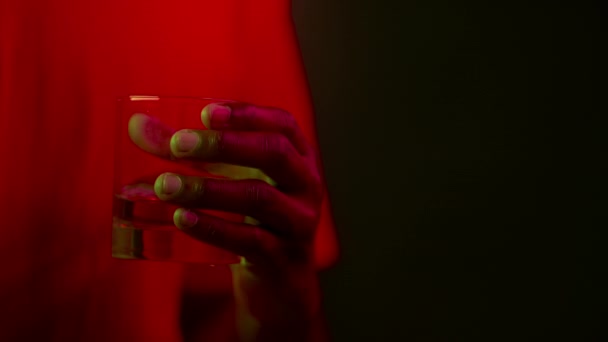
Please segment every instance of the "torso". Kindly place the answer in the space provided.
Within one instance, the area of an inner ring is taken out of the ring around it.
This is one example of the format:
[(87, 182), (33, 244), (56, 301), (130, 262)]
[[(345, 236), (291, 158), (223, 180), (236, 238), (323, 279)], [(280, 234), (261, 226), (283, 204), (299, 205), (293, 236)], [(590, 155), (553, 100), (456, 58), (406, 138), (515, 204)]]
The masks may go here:
[[(0, 146), (2, 186), (0, 193), (1, 222), (0, 255), (2, 309), (0, 319), (0, 340), (40, 339), (54, 341), (166, 341), (179, 340), (180, 299), (183, 294), (184, 267), (178, 264), (114, 260), (110, 256), (112, 169), (112, 138), (114, 130), (115, 98), (122, 95), (139, 94), (183, 95), (227, 98), (286, 108), (293, 113), (312, 138), (312, 113), (309, 95), (290, 17), (288, 0), (163, 1), (126, 1), (10, 0), (0, 3)], [(200, 282), (201, 293), (225, 294), (230, 292), (230, 278), (225, 269), (203, 275), (210, 280)]]

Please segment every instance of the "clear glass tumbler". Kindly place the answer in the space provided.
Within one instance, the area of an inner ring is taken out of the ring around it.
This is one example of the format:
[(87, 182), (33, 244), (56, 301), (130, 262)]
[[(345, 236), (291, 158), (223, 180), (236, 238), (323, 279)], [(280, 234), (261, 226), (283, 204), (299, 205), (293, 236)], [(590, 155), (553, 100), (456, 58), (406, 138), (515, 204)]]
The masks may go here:
[[(201, 121), (201, 113), (206, 104), (231, 101), (204, 98), (145, 96), (128, 96), (118, 99), (118, 126), (115, 141), (115, 158), (113, 216), (112, 256), (116, 258), (220, 264), (239, 263), (240, 257), (229, 252), (193, 239), (177, 229), (173, 222), (173, 213), (178, 207), (162, 201), (155, 195), (153, 188), (154, 182), (159, 175), (166, 172), (217, 178), (261, 178), (263, 174), (259, 170), (223, 164), (207, 164), (173, 160), (168, 149), (168, 142), (175, 131), (182, 129), (206, 129)], [(200, 211), (227, 219), (241, 222), (246, 219), (242, 215), (208, 210)]]

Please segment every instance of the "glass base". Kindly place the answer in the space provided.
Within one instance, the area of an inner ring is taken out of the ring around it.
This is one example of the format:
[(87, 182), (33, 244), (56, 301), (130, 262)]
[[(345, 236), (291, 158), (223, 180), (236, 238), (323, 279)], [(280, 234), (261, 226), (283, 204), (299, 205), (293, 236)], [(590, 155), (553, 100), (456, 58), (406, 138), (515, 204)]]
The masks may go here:
[(202, 263), (214, 265), (235, 264), (240, 262), (240, 258), (232, 253), (196, 240), (173, 227), (157, 227), (146, 229), (136, 228), (127, 222), (115, 217), (112, 234), (112, 254), (114, 258), (181, 262), (190, 263)]
[[(126, 187), (121, 194), (114, 195), (114, 208), (112, 240), (112, 256), (116, 258), (201, 263), (218, 265), (239, 263), (240, 257), (232, 253), (197, 240), (180, 231), (173, 223), (173, 213), (178, 207), (174, 205), (161, 201), (154, 195), (152, 183), (140, 183)], [(220, 216), (242, 222), (243, 218), (240, 214), (230, 218), (228, 213), (214, 213)]]

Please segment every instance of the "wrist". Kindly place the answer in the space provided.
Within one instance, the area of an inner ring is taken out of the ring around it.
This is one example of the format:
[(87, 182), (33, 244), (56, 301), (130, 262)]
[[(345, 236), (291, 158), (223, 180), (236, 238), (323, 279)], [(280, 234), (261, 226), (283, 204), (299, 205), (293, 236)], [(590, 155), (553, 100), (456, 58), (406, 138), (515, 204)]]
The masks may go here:
[(276, 341), (313, 342), (325, 342), (330, 340), (324, 315), (320, 312), (313, 316), (302, 316), (295, 319), (274, 319), (263, 321), (259, 320), (241, 307), (237, 307), (237, 324), (240, 340), (244, 342), (257, 341), (272, 342)]
[(287, 273), (283, 272), (279, 273), (265, 274), (253, 270), (245, 265), (241, 265), (233, 268), (234, 291), (237, 307), (237, 324), (244, 341), (273, 341), (278, 340), (319, 341), (325, 333), (324, 317), (321, 311), (321, 295), (317, 275), (315, 271), (301, 270)]

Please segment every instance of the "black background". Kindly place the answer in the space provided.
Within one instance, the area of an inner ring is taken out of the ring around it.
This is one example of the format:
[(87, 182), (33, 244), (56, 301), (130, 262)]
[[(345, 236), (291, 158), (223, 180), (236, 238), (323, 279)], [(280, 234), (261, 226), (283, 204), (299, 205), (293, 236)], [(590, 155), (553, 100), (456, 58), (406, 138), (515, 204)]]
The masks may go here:
[(606, 340), (601, 329), (606, 321), (605, 289), (598, 281), (605, 268), (604, 256), (607, 203), (604, 183), (606, 150), (601, 141), (605, 128), (599, 121), (606, 113), (600, 99), (606, 97), (605, 78), (600, 77), (600, 50), (606, 39), (599, 29), (607, 14), (601, 3), (546, 3), (426, 1), (352, 1), (294, 0), (293, 11), (313, 96), (325, 169), (341, 243), (341, 263), (323, 274), (325, 310), (335, 341), (538, 341), (549, 340), (590, 341)]

